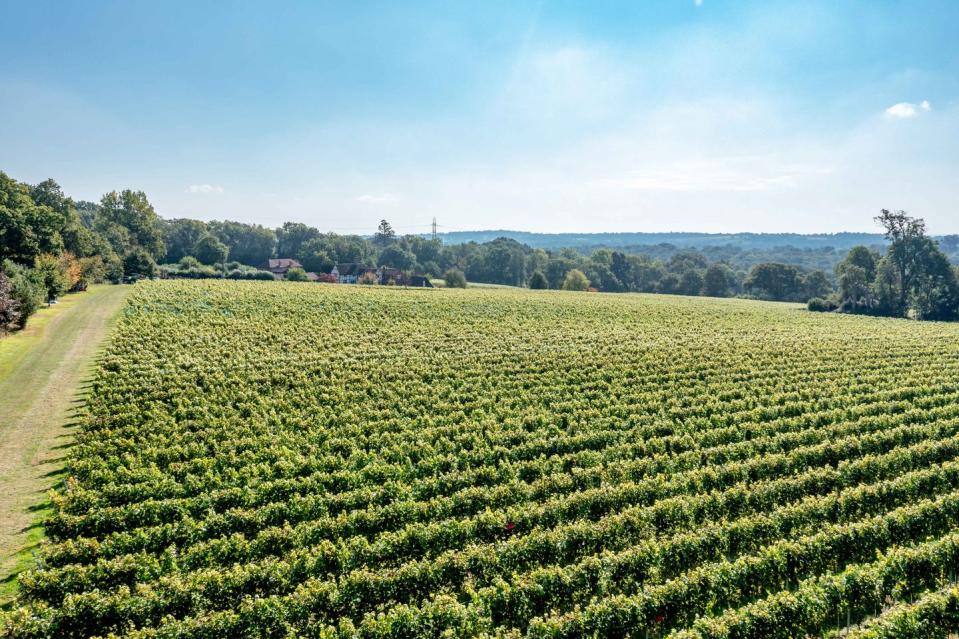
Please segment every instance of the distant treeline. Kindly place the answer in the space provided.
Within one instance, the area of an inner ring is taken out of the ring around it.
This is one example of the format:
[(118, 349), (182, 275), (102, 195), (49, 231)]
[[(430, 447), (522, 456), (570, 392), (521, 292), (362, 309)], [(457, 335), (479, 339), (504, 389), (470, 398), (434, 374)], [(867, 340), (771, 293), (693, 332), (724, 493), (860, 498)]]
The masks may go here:
[(484, 243), (500, 237), (506, 237), (535, 248), (557, 249), (562, 248), (575, 248), (586, 253), (599, 248), (610, 248), (631, 251), (637, 247), (668, 244), (681, 248), (696, 248), (733, 246), (745, 249), (757, 249), (768, 250), (783, 247), (816, 250), (827, 248), (844, 251), (858, 245), (879, 245), (887, 243), (884, 236), (878, 233), (855, 233), (845, 232), (830, 234), (768, 233), (734, 233), (726, 234), (681, 232), (561, 233), (541, 233), (505, 230), (489, 230), (485, 231), (456, 231), (439, 234), (445, 244), (455, 244), (471, 242)]
[[(328, 274), (337, 263), (383, 266), (432, 277), (464, 275), (468, 281), (525, 287), (590, 289), (607, 292), (647, 292), (690, 295), (735, 296), (801, 302), (816, 298), (843, 310), (880, 312), (872, 292), (856, 298), (850, 291), (852, 277), (846, 264), (851, 242), (858, 240), (857, 257), (865, 251), (880, 261), (890, 236), (846, 233), (812, 236), (793, 234), (752, 234), (718, 235), (683, 233), (562, 234), (554, 235), (503, 232), (538, 242), (567, 241), (574, 245), (544, 249), (506, 237), (461, 242), (467, 234), (448, 234), (436, 240), (418, 235), (398, 236), (385, 219), (371, 236), (329, 234), (303, 223), (287, 222), (277, 229), (234, 221), (164, 220), (158, 215), (143, 192), (127, 190), (105, 194), (98, 203), (72, 200), (52, 179), (36, 185), (20, 183), (0, 171), (0, 331), (21, 326), (37, 305), (66, 291), (83, 289), (87, 283), (158, 276), (273, 279), (264, 269), (268, 259), (277, 257), (298, 259), (306, 271)], [(959, 254), (959, 235), (931, 241), (945, 258)], [(909, 295), (899, 297), (896, 313), (914, 308)], [(595, 248), (597, 240), (624, 248)], [(874, 287), (872, 270), (865, 269), (869, 287)], [(485, 238), (498, 232), (473, 234)], [(699, 241), (700, 249), (687, 246)]]

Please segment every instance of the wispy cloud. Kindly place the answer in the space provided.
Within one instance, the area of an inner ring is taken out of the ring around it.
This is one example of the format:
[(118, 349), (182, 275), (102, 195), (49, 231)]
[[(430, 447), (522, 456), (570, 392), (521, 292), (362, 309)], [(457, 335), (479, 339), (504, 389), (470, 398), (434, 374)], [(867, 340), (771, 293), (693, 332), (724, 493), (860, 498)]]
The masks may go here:
[(703, 1), (705, 0), (694, 0), (694, 4), (696, 7), (700, 7), (703, 5)]
[(922, 112), (927, 112), (933, 110), (928, 100), (924, 100), (918, 104), (907, 102), (901, 102), (893, 105), (885, 110), (886, 117), (895, 119), (908, 119), (917, 117)]
[(185, 191), (189, 193), (201, 193), (208, 194), (215, 193), (219, 194), (224, 192), (223, 186), (208, 184), (196, 184), (194, 185), (190, 185)]
[(375, 204), (383, 204), (396, 202), (398, 199), (396, 195), (391, 193), (384, 193), (382, 194), (365, 194), (359, 196), (355, 199), (359, 202)]

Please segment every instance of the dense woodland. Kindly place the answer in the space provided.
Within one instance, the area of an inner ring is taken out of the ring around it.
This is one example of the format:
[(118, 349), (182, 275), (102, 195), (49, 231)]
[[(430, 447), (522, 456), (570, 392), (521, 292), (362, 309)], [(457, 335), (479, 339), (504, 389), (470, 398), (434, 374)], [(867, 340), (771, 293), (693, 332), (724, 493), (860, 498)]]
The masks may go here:
[[(878, 219), (887, 233), (882, 237), (860, 234), (817, 235), (812, 247), (771, 246), (784, 236), (748, 234), (730, 236), (660, 235), (679, 243), (633, 244), (641, 234), (621, 234), (572, 236), (577, 247), (537, 248), (508, 237), (457, 243), (415, 235), (397, 235), (385, 219), (371, 236), (330, 234), (299, 222), (287, 222), (277, 229), (231, 221), (160, 218), (143, 192), (128, 190), (106, 193), (98, 203), (73, 200), (51, 179), (32, 186), (0, 174), (0, 332), (22, 327), (33, 310), (68, 291), (83, 290), (89, 282), (132, 280), (140, 277), (273, 279), (262, 267), (270, 257), (295, 258), (308, 272), (329, 272), (336, 263), (358, 263), (444, 278), (454, 286), (467, 281), (535, 288), (656, 293), (719, 297), (740, 296), (780, 301), (811, 302), (810, 309), (949, 320), (959, 315), (956, 273), (949, 260), (959, 258), (959, 236), (928, 238), (921, 220), (885, 211)], [(849, 249), (817, 245), (832, 236), (841, 245), (860, 235), (872, 242)], [(589, 237), (600, 237), (624, 248), (594, 247), (585, 243)], [(693, 237), (705, 238), (703, 248), (681, 246)], [(717, 237), (741, 238), (741, 244), (717, 244)]]

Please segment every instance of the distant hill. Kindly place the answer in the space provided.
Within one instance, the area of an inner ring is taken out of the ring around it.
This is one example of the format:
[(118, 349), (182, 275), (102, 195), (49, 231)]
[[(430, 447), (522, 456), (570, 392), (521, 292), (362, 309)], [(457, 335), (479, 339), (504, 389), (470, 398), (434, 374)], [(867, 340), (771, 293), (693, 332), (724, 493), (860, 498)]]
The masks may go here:
[(439, 234), (445, 244), (461, 244), (471, 242), (483, 243), (502, 237), (510, 238), (534, 248), (555, 249), (568, 247), (583, 251), (606, 247), (623, 249), (633, 247), (669, 244), (679, 248), (702, 248), (722, 246), (734, 246), (741, 249), (768, 249), (780, 247), (815, 250), (830, 247), (841, 252), (857, 245), (884, 245), (886, 239), (879, 233), (798, 234), (794, 233), (745, 233), (723, 234), (680, 232), (654, 233), (633, 232), (615, 233), (539, 233), (504, 230), (484, 230), (480, 231), (459, 231)]

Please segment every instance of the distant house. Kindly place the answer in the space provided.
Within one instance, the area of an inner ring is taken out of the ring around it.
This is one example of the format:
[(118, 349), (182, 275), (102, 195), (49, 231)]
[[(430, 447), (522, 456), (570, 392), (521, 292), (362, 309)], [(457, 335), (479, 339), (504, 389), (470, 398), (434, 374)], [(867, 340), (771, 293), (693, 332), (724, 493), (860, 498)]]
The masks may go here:
[(377, 278), (378, 283), (382, 285), (387, 285), (391, 283), (394, 285), (405, 285), (405, 278), (402, 272), (398, 269), (390, 267), (382, 266), (378, 269)]
[(356, 283), (362, 281), (385, 285), (424, 287), (432, 287), (429, 279), (423, 276), (408, 276), (398, 269), (385, 266), (374, 268), (358, 263), (341, 263), (334, 266), (328, 276), (338, 283)]
[(335, 277), (338, 283), (355, 283), (365, 274), (376, 270), (360, 263), (342, 263), (335, 265), (329, 274)]
[(316, 282), (322, 281), (319, 274), (314, 272), (306, 272), (307, 281)]
[(264, 269), (271, 272), (276, 279), (283, 279), (286, 275), (287, 271), (292, 268), (302, 268), (302, 264), (297, 261), (297, 260), (289, 258), (279, 258), (275, 259), (268, 259)]
[(315, 273), (316, 278), (314, 281), (325, 283), (338, 283), (338, 279), (330, 273)]

